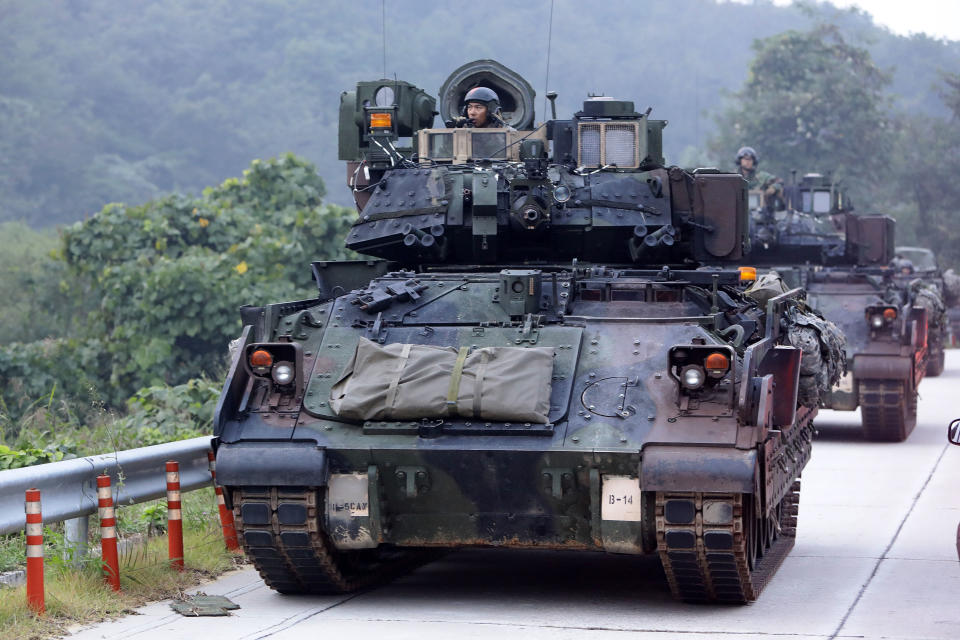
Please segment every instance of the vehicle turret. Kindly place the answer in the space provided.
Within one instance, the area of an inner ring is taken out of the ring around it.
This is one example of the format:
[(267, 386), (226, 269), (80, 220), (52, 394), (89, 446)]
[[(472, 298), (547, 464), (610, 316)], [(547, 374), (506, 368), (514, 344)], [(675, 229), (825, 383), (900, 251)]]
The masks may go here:
[[(737, 262), (743, 257), (747, 239), (746, 183), (737, 175), (710, 169), (690, 172), (663, 164), (662, 135), (667, 122), (636, 110), (634, 102), (590, 95), (572, 118), (533, 125), (532, 89), (507, 70), (494, 75), (495, 62), (481, 61), (459, 68), (441, 90), (441, 117), (449, 117), (459, 96), (479, 82), (489, 82), (508, 98), (503, 108), (507, 122), (531, 128), (434, 128), (428, 125), (432, 102), (409, 83), (359, 83), (356, 91), (343, 93), (341, 105), (341, 158), (348, 160), (348, 182), (353, 190), (360, 215), (346, 240), (350, 250), (408, 265), (431, 264), (561, 263), (574, 259), (624, 265), (675, 265), (687, 268), (707, 262)], [(404, 134), (412, 135), (412, 148), (396, 146)], [(386, 104), (393, 95), (404, 104)]]
[(833, 265), (886, 266), (893, 257), (893, 249), (895, 221), (890, 216), (871, 214), (857, 214), (850, 199), (840, 185), (820, 173), (809, 173), (785, 187), (782, 200), (771, 200), (758, 190), (751, 190), (749, 194), (751, 217), (751, 262), (758, 265), (802, 263)]

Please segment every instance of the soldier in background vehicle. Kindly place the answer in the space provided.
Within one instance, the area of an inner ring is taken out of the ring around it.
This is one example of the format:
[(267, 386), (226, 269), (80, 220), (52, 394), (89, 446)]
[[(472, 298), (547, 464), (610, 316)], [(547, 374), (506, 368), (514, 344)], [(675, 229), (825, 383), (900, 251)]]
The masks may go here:
[(736, 156), (737, 171), (748, 183), (748, 190), (763, 190), (766, 208), (773, 209), (784, 209), (782, 181), (768, 172), (758, 169), (759, 161), (756, 151), (752, 147), (744, 146), (739, 149)]
[(890, 266), (901, 276), (909, 276), (914, 274), (915, 270), (912, 261), (898, 254), (896, 254)]

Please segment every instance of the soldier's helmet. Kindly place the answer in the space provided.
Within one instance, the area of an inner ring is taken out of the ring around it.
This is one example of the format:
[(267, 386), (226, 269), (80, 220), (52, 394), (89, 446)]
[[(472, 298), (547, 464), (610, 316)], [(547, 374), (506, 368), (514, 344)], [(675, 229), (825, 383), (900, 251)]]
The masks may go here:
[(898, 254), (894, 258), (891, 265), (896, 272), (900, 275), (912, 275), (915, 269), (912, 261)]
[(486, 87), (475, 87), (466, 93), (463, 103), (464, 107), (470, 103), (475, 102), (483, 104), (487, 107), (488, 113), (493, 114), (498, 114), (500, 110), (500, 104), (498, 95), (493, 90)]
[(739, 166), (741, 159), (747, 156), (751, 157), (753, 161), (753, 166), (755, 167), (759, 164), (759, 160), (758, 156), (756, 152), (753, 148), (748, 146), (744, 146), (739, 149), (736, 155), (736, 165)]

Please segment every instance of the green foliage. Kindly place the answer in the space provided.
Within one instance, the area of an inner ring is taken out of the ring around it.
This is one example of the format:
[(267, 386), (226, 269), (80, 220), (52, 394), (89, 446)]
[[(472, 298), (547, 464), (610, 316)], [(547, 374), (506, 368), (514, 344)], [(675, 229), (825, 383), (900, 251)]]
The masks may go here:
[(955, 177), (960, 173), (960, 130), (957, 125), (960, 114), (960, 76), (946, 75), (942, 94), (945, 102), (956, 115), (951, 119), (901, 114), (897, 145), (898, 152), (893, 173), (894, 177), (885, 193), (889, 208), (898, 216), (898, 243), (901, 236), (901, 222), (907, 222), (903, 239), (920, 244), (933, 250), (942, 268), (960, 266), (960, 230), (957, 226), (957, 204), (960, 200), (960, 184)]
[[(7, 423), (29, 412), (37, 398), (49, 396), (55, 387), (67, 398), (87, 400), (93, 394), (110, 406), (121, 406), (137, 389), (157, 385), (177, 385), (204, 374), (217, 377), (225, 366), (227, 343), (241, 331), (237, 310), (241, 305), (311, 297), (315, 291), (309, 267), (310, 260), (349, 257), (341, 242), (355, 214), (342, 207), (321, 204), (325, 189), (312, 164), (289, 154), (276, 159), (253, 162), (240, 179), (231, 179), (195, 198), (173, 195), (135, 207), (109, 205), (96, 215), (63, 231), (62, 255), (70, 269), (69, 276), (100, 304), (76, 330), (81, 336), (0, 347), (0, 392)], [(167, 419), (157, 414), (152, 437), (179, 437), (165, 426)], [(145, 395), (135, 407), (139, 416), (158, 397)], [(184, 421), (184, 434), (196, 430), (196, 420)]]
[(22, 426), (21, 421), (25, 420), (43, 428), (56, 430), (56, 425), (77, 423), (87, 417), (87, 411), (81, 407), (89, 407), (98, 399), (97, 388), (101, 384), (98, 372), (108, 370), (108, 362), (102, 343), (95, 339), (45, 339), (34, 342), (0, 346), (0, 435), (14, 436)]
[(139, 518), (143, 525), (145, 525), (147, 535), (163, 533), (166, 529), (167, 515), (167, 509), (165, 504), (161, 502), (153, 502), (143, 507), (140, 513)]
[(64, 337), (72, 335), (74, 324), (85, 317), (89, 304), (84, 299), (84, 291), (72, 277), (63, 261), (57, 260), (58, 240), (56, 233), (49, 231), (35, 231), (20, 222), (0, 223), (0, 299), (3, 303), (0, 319), (0, 345), (16, 342), (29, 342), (55, 336)]
[(114, 425), (120, 430), (136, 433), (136, 440), (143, 446), (190, 438), (211, 433), (213, 414), (221, 388), (221, 384), (195, 378), (179, 386), (157, 386), (141, 389), (128, 401), (128, 414)]
[(70, 451), (68, 446), (61, 445), (49, 445), (41, 449), (31, 448), (19, 450), (0, 444), (0, 470), (13, 469), (59, 461), (76, 457), (74, 453)]
[(868, 51), (848, 44), (835, 26), (821, 25), (807, 32), (790, 31), (754, 42), (755, 57), (749, 68), (749, 76), (742, 90), (735, 94), (735, 105), (718, 118), (719, 132), (711, 145), (715, 152), (731, 156), (738, 147), (747, 144), (759, 150), (762, 168), (783, 177), (792, 170), (828, 172), (838, 179), (846, 178), (853, 191), (861, 193), (881, 180), (888, 165), (894, 135), (887, 114), (888, 101), (883, 92), (890, 78), (874, 64)]

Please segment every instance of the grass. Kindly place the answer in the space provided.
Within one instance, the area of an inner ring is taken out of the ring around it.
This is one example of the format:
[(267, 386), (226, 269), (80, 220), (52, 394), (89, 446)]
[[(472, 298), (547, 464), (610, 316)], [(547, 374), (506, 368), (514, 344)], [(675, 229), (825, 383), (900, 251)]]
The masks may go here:
[[(121, 593), (115, 593), (104, 584), (98, 557), (88, 556), (77, 567), (62, 559), (62, 535), (53, 532), (45, 549), (45, 572), (46, 614), (37, 618), (26, 606), (25, 587), (0, 590), (0, 640), (18, 640), (50, 638), (65, 634), (70, 626), (80, 623), (90, 623), (116, 617), (148, 602), (174, 597), (186, 589), (235, 567), (243, 560), (225, 550), (213, 492), (209, 488), (183, 494), (185, 571), (179, 572), (169, 568), (166, 536), (152, 536), (120, 553)], [(135, 516), (152, 505), (146, 504), (120, 508), (118, 528), (122, 536), (145, 533), (150, 524)], [(98, 537), (92, 537), (91, 546), (99, 543)], [(95, 531), (95, 518), (91, 518), (91, 531)]]

